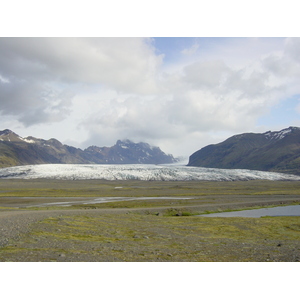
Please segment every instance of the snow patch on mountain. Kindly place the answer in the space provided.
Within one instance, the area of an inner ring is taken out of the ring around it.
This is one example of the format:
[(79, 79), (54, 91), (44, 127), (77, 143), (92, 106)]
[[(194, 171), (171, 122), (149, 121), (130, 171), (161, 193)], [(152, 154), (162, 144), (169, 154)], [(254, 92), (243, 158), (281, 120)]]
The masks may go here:
[(212, 168), (192, 167), (173, 165), (139, 165), (135, 164), (129, 165), (90, 165), (68, 164), (45, 164), (43, 165), (36, 165), (20, 166), (0, 169), (0, 178), (14, 179), (36, 179), (40, 178), (51, 179), (78, 180), (92, 179), (119, 180), (171, 181), (202, 180), (214, 181), (263, 180), (300, 180), (300, 176), (290, 175), (272, 172), (268, 172), (240, 169), (218, 169)]
[(279, 140), (285, 137), (289, 134), (294, 130), (299, 130), (299, 128), (295, 127), (291, 127), (278, 131), (269, 131), (263, 134), (269, 139), (274, 140)]
[(27, 138), (18, 137), (21, 138), (19, 139), (27, 143), (32, 143), (32, 144), (36, 143), (33, 139)]

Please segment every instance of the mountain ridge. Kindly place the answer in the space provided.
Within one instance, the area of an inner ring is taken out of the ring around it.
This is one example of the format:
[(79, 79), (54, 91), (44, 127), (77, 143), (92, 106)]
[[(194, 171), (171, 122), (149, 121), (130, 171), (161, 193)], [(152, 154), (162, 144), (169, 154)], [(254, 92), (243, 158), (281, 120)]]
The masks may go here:
[(173, 163), (179, 161), (170, 154), (165, 154), (159, 147), (151, 146), (144, 142), (136, 143), (129, 140), (118, 140), (114, 146), (106, 147), (91, 146), (83, 150), (72, 146), (62, 144), (61, 142), (54, 138), (46, 140), (29, 136), (24, 138), (9, 129), (0, 131), (0, 167), (7, 167), (20, 165), (37, 164), (125, 164), (154, 164)]
[(189, 158), (188, 166), (208, 167), (213, 168), (238, 169), (245, 169), (267, 171), (272, 171), (300, 175), (300, 128), (291, 126), (279, 131), (268, 131), (264, 133), (246, 133), (235, 135), (220, 143), (206, 146), (195, 152)]

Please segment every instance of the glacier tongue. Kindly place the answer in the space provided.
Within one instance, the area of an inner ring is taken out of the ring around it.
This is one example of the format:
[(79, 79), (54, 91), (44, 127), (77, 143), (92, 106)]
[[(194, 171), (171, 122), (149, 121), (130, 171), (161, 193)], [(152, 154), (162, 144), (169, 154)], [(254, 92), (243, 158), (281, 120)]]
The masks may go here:
[(240, 169), (219, 169), (213, 168), (191, 167), (175, 165), (142, 165), (138, 164), (134, 165), (90, 165), (68, 164), (47, 164), (43, 165), (36, 165), (20, 166), (0, 169), (0, 178), (33, 179), (43, 178), (48, 179), (82, 180), (87, 179), (122, 180), (143, 180), (147, 181), (151, 180), (174, 181), (198, 180), (219, 181), (256, 180), (300, 180), (300, 176), (291, 175), (279, 173)]

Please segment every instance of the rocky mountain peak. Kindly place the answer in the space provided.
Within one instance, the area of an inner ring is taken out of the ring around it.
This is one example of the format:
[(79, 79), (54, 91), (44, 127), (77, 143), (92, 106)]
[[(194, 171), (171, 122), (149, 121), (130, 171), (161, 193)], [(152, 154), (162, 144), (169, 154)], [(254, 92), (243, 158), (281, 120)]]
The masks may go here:
[(6, 130), (0, 131), (0, 136), (3, 135), (7, 135), (13, 133), (14, 133), (14, 132), (8, 129), (4, 129)]
[(152, 147), (146, 143), (135, 143), (129, 140), (118, 140), (114, 146), (110, 147), (103, 147), (91, 146), (84, 150), (65, 145), (53, 138), (48, 140), (39, 139), (31, 136), (24, 138), (19, 136), (7, 128), (6, 130), (0, 131), (0, 167), (29, 164), (47, 164), (51, 163), (90, 164), (160, 164), (176, 162), (177, 160), (171, 155), (167, 155), (157, 147)]
[(7, 141), (12, 142), (21, 141), (21, 140), (20, 136), (15, 133), (12, 131), (8, 129), (4, 129), (6, 130), (0, 131), (0, 141)]

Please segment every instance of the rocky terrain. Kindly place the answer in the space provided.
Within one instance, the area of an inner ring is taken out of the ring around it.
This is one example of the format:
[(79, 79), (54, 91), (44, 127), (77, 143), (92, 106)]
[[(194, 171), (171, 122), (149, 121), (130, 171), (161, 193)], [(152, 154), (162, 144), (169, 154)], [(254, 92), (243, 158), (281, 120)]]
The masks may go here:
[(48, 262), (60, 261), (77, 262), (112, 262), (116, 261), (147, 262), (234, 262), (250, 261), (255, 262), (296, 262), (300, 261), (299, 217), (254, 218), (206, 218), (180, 215), (168, 216), (168, 210), (164, 209), (160, 214), (145, 210), (119, 209), (82, 210), (5, 212), (0, 212), (0, 223), (2, 230), (0, 242), (0, 261), (33, 262), (43, 261)]
[[(13, 180), (0, 180), (0, 192), (4, 195), (0, 199), (0, 261), (35, 262), (39, 261), (80, 262), (109, 262), (120, 261), (171, 262), (258, 261), (271, 262), (275, 261), (296, 262), (300, 261), (300, 217), (226, 218), (208, 218), (196, 216), (202, 213), (232, 209), (255, 208), (272, 205), (299, 204), (299, 182), (246, 181), (242, 182), (165, 182), (119, 181), (111, 182), (95, 180), (85, 181)], [(55, 207), (55, 202), (70, 197), (98, 197), (102, 196), (119, 197), (120, 195), (140, 197), (140, 200), (83, 204), (79, 200), (77, 205)], [(53, 206), (41, 207), (30, 207), (30, 205), (53, 201)], [(156, 199), (157, 194), (168, 197)], [(151, 198), (143, 199), (146, 195)]]

